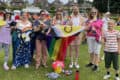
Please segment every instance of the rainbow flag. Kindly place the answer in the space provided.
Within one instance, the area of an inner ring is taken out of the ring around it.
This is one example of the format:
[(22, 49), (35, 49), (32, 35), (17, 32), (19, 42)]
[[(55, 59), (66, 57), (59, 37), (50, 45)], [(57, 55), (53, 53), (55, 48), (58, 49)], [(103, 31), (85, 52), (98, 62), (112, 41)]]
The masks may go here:
[(84, 31), (84, 27), (76, 26), (62, 25), (54, 25), (56, 26), (52, 26), (52, 28), (55, 32), (57, 37), (68, 37), (76, 34), (80, 32)]
[(49, 56), (54, 60), (64, 61), (65, 57), (66, 59), (66, 54), (67, 48), (70, 44), (76, 37), (75, 35), (84, 30), (81, 29), (81, 27), (75, 27), (77, 26), (71, 28), (70, 26), (63, 25), (59, 26), (61, 25), (57, 26), (54, 28), (53, 29), (53, 30), (55, 33), (54, 37), (53, 35), (47, 36), (47, 45)]

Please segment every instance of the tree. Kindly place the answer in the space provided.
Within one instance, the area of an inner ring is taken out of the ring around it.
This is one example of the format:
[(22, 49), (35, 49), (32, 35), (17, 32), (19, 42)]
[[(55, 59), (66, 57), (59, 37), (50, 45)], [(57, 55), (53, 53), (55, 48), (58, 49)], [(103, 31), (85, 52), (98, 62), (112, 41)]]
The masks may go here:
[(2, 10), (6, 9), (7, 5), (5, 2), (1, 1), (0, 2), (0, 10)]
[[(108, 10), (108, 0), (94, 0), (93, 5), (94, 6), (101, 12), (107, 12)], [(110, 12), (115, 13), (120, 13), (120, 1), (118, 0), (109, 0), (109, 2)]]

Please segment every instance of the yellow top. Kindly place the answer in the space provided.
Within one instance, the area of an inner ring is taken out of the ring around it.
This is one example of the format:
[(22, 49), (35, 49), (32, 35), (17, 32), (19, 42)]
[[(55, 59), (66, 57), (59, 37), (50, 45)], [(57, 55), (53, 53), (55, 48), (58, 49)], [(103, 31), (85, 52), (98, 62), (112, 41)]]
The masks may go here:
[(6, 23), (4, 20), (0, 20), (0, 27), (1, 27), (7, 24)]

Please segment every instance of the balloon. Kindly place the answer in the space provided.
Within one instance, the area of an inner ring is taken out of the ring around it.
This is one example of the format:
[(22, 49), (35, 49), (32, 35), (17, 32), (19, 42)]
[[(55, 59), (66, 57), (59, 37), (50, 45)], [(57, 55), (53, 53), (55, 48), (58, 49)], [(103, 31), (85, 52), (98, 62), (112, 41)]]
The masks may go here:
[(64, 63), (61, 61), (56, 61), (52, 63), (52, 67), (55, 72), (57, 73), (61, 73), (63, 68), (64, 68)]
[(48, 4), (49, 2), (50, 4), (54, 2), (56, 0), (48, 0)]

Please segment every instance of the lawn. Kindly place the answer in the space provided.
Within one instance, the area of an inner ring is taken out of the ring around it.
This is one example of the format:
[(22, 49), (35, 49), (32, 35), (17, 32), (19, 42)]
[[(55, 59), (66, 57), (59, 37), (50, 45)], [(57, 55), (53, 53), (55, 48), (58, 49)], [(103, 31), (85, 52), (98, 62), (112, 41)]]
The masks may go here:
[[(29, 69), (24, 69), (24, 67), (20, 67), (16, 69), (18, 70), (12, 71), (13, 70), (5, 71), (4, 71), (2, 66), (3, 64), (4, 57), (3, 57), (4, 55), (2, 50), (0, 53), (0, 80), (50, 80), (44, 75), (50, 72), (52, 72), (51, 66), (51, 62), (52, 62), (49, 58), (48, 62), (49, 68), (46, 69), (41, 67), (37, 70), (35, 69), (34, 64), (35, 63), (32, 63)], [(88, 62), (89, 58), (89, 55), (87, 51), (87, 45), (81, 45), (80, 48), (80, 55), (79, 59), (80, 69), (79, 68), (80, 74), (80, 80), (103, 80), (103, 77), (105, 73), (104, 62), (105, 61), (101, 61), (100, 64), (100, 70), (97, 72), (93, 72), (90, 68), (86, 68), (85, 66)], [(73, 69), (73, 71), (72, 75), (68, 76), (67, 76), (63, 74), (59, 74), (62, 76), (57, 80), (75, 80), (74, 78), (76, 69)], [(68, 56), (67, 59), (65, 61), (66, 65), (66, 69), (68, 69), (68, 65), (70, 60)], [(9, 66), (11, 66), (12, 57), (10, 55)], [(109, 80), (114, 80), (114, 74), (111, 79)], [(112, 75), (114, 71), (112, 69)], [(103, 54), (102, 51), (101, 54)], [(11, 54), (12, 56), (12, 51)]]

